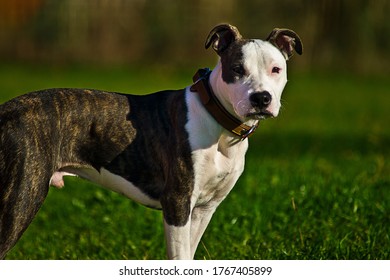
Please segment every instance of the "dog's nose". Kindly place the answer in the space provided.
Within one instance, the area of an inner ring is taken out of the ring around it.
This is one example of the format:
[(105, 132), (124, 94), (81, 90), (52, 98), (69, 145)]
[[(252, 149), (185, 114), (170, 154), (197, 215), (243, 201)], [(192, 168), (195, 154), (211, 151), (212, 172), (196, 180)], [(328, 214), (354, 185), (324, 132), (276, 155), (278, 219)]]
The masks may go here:
[(271, 103), (272, 99), (272, 98), (271, 94), (267, 91), (263, 91), (261, 92), (257, 92), (253, 93), (250, 97), (250, 101), (254, 107), (257, 107), (261, 109), (265, 108)]

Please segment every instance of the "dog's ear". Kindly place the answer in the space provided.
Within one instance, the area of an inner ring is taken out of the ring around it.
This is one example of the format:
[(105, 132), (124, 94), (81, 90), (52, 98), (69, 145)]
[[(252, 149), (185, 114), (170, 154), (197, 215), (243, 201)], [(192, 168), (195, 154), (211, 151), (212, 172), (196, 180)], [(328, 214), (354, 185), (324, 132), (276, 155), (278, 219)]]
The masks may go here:
[(266, 39), (268, 41), (280, 50), (284, 56), (287, 61), (293, 54), (293, 50), (295, 50), (300, 56), (303, 52), (303, 47), (302, 42), (298, 35), (293, 31), (288, 29), (283, 29), (275, 28)]
[(236, 27), (229, 24), (222, 24), (213, 28), (210, 32), (206, 40), (205, 44), (205, 48), (207, 49), (211, 46), (217, 53), (219, 56), (225, 50), (226, 50), (231, 43), (242, 38), (242, 37), (237, 28)]

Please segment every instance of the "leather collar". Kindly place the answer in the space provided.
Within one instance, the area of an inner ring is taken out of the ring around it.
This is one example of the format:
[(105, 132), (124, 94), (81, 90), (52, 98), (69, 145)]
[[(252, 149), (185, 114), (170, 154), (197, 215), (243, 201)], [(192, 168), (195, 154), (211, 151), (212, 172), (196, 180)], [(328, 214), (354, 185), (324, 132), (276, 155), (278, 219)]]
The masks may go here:
[(252, 135), (258, 126), (258, 123), (252, 126), (249, 126), (243, 123), (238, 119), (227, 111), (220, 102), (215, 95), (212, 89), (209, 84), (209, 79), (211, 71), (208, 67), (203, 69), (199, 69), (195, 74), (193, 78), (193, 84), (190, 89), (193, 92), (198, 92), (200, 99), (202, 103), (206, 109), (215, 120), (223, 127), (234, 134), (238, 136), (243, 140)]

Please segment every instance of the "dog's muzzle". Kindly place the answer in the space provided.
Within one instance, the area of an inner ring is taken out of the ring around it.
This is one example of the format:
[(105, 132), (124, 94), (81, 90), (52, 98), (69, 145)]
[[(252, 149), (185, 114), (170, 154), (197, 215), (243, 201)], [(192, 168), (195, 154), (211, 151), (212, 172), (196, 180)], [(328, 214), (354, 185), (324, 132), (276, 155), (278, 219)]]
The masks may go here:
[(272, 101), (272, 97), (270, 93), (267, 91), (263, 91), (261, 92), (256, 92), (250, 95), (249, 99), (251, 103), (251, 104), (256, 111), (248, 114), (249, 117), (253, 116), (260, 119), (264, 119), (269, 117), (273, 117), (273, 114), (269, 111), (267, 109), (269, 105), (270, 105)]

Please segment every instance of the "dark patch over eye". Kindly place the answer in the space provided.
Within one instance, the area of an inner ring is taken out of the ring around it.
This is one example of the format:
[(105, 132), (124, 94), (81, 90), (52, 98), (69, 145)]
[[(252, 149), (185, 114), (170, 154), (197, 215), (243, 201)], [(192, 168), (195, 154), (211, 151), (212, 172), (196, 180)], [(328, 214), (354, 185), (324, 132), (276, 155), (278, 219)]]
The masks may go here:
[(223, 81), (227, 83), (227, 84), (234, 83), (246, 73), (245, 69), (243, 66), (243, 50), (242, 52), (243, 47), (249, 40), (240, 40), (228, 46), (230, 47), (225, 50), (221, 56), (222, 72), (222, 77)]
[(232, 71), (236, 74), (240, 76), (246, 75), (245, 74), (245, 69), (242, 64), (236, 64), (238, 65), (234, 65), (232, 68)]
[(277, 67), (273, 67), (272, 69), (272, 73), (274, 73), (279, 74), (281, 70), (281, 68)]

